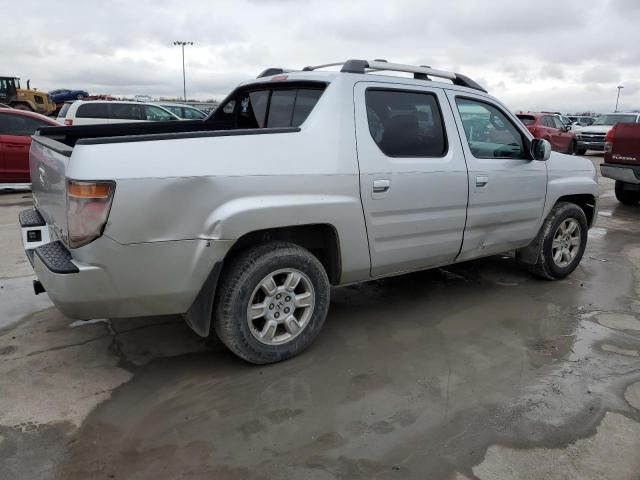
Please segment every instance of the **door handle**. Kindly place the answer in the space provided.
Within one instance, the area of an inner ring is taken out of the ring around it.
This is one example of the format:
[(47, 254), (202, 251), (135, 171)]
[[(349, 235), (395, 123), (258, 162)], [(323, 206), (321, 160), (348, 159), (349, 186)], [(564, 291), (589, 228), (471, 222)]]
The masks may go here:
[(373, 193), (384, 193), (388, 191), (390, 187), (390, 180), (386, 179), (378, 179), (373, 181)]
[(484, 187), (488, 184), (489, 178), (488, 176), (484, 175), (480, 175), (476, 176), (476, 187)]

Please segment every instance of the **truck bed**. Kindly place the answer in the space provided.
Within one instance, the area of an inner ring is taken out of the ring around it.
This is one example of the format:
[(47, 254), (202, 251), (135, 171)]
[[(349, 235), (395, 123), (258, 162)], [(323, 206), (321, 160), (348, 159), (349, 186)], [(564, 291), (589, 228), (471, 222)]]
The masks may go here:
[(163, 122), (137, 122), (113, 124), (82, 125), (76, 126), (42, 127), (35, 136), (45, 137), (70, 147), (74, 146), (78, 140), (83, 139), (123, 137), (132, 136), (187, 133), (205, 131), (232, 129), (232, 126), (210, 121), (204, 120), (169, 121)]

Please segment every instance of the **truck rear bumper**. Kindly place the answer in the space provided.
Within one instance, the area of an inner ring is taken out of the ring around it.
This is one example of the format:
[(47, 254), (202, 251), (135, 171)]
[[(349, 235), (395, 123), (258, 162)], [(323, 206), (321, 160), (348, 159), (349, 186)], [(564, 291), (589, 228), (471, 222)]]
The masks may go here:
[(626, 165), (619, 164), (603, 163), (600, 167), (602, 176), (626, 183), (633, 184), (640, 184), (640, 166)]
[(230, 247), (232, 241), (186, 240), (123, 245), (105, 236), (81, 248), (69, 250), (59, 241), (46, 243), (42, 242), (35, 248), (26, 240), (29, 236), (28, 231), (40, 228), (46, 231), (47, 225), (36, 227), (22, 226), (25, 251), (40, 282), (53, 302), (66, 316), (77, 319), (109, 318), (177, 314), (182, 314), (189, 310), (214, 265), (222, 260)]

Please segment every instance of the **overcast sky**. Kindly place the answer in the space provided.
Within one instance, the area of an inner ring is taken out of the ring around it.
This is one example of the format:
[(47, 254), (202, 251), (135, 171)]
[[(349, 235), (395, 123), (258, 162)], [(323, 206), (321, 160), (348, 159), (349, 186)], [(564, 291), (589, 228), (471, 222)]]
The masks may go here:
[(329, 1), (279, 0), (135, 0), (64, 0), (0, 0), (3, 18), (0, 30), (0, 75), (17, 75), (38, 89), (71, 88), (118, 95), (180, 96), (182, 92), (181, 55), (173, 40), (193, 41), (195, 45), (186, 50), (187, 91), (189, 99), (223, 98), (238, 82), (255, 76), (269, 65), (295, 68), (351, 58), (381, 58), (400, 63), (423, 64), (468, 74), (513, 109), (610, 112), (615, 106), (617, 85), (623, 84), (620, 110), (640, 109), (640, 0), (510, 0)]

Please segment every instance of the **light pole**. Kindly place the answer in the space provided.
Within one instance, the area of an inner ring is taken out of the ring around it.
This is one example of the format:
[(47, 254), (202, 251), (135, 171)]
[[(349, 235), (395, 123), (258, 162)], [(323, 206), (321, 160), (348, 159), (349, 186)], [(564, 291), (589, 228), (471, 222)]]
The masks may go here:
[(624, 87), (621, 85), (619, 86), (617, 86), (618, 91), (617, 96), (616, 104), (614, 112), (617, 112), (618, 110), (618, 105), (621, 91)]
[(189, 41), (175, 41), (173, 42), (174, 46), (180, 46), (182, 50), (182, 58), (183, 80), (183, 98), (186, 103), (187, 98), (186, 97), (186, 86), (185, 65), (184, 48), (188, 45), (194, 45), (194, 43)]

